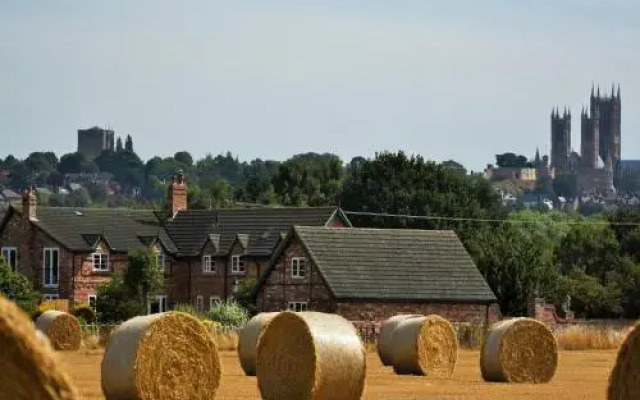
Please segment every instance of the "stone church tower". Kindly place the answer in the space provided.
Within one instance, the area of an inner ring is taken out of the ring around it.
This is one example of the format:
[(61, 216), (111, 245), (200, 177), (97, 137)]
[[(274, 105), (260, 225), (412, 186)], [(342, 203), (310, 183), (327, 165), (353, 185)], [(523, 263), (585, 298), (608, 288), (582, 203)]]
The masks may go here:
[(565, 109), (561, 116), (557, 108), (554, 108), (551, 113), (551, 167), (560, 173), (564, 173), (569, 172), (570, 166), (571, 142), (571, 115), (570, 110)]

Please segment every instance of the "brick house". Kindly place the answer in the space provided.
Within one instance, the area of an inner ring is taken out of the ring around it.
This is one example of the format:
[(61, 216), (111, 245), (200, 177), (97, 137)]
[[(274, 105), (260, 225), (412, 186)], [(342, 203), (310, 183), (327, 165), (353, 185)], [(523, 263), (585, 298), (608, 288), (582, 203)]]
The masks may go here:
[(230, 298), (236, 287), (245, 279), (258, 277), (271, 258), (273, 251), (294, 224), (317, 226), (350, 226), (349, 221), (338, 207), (302, 208), (255, 208), (212, 210), (187, 210), (186, 186), (181, 176), (177, 176), (168, 187), (169, 214), (146, 210), (91, 208), (62, 208), (37, 206), (36, 195), (32, 188), (23, 193), (22, 206), (10, 206), (0, 221), (0, 248), (4, 257), (13, 268), (29, 278), (46, 297), (68, 299), (75, 304), (94, 303), (98, 286), (109, 281), (113, 275), (125, 267), (128, 253), (137, 247), (153, 247), (165, 272), (164, 293), (157, 295), (151, 311), (163, 311), (178, 303), (189, 303), (202, 310), (207, 309), (215, 300)]
[[(38, 207), (34, 188), (29, 188), (23, 195), (22, 207), (10, 206), (0, 223), (0, 246), (3, 257), (11, 267), (24, 275), (48, 298), (68, 299), (75, 304), (94, 303), (98, 286), (109, 281), (113, 274), (124, 269), (128, 252), (136, 248), (151, 247), (155, 250), (159, 264), (164, 268), (166, 278), (170, 279), (172, 271), (172, 256), (177, 250), (163, 228), (161, 218), (154, 211), (121, 209), (75, 208)], [(159, 295), (153, 307), (166, 308), (166, 296)]]
[(306, 310), (337, 313), (354, 322), (378, 322), (398, 313), (438, 314), (455, 322), (487, 322), (499, 319), (499, 308), (495, 296), (454, 232), (441, 231), (310, 227), (294, 226), (277, 248), (270, 264), (261, 277), (254, 292), (259, 310), (265, 312), (289, 309), (297, 311)]

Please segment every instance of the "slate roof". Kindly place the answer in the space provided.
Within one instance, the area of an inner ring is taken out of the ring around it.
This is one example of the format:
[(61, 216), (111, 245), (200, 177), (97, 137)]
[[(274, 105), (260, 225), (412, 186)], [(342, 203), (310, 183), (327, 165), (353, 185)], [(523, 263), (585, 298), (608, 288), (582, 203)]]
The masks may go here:
[(336, 299), (365, 299), (407, 301), (495, 302), (496, 298), (454, 231), (307, 227), (295, 226), (285, 241), (278, 247), (270, 266), (260, 280), (262, 284), (292, 236), (298, 237), (324, 278)]
[(281, 238), (280, 234), (289, 232), (293, 225), (325, 226), (335, 214), (339, 214), (344, 222), (349, 225), (348, 220), (338, 207), (282, 207), (280, 208), (252, 208), (209, 210), (196, 210), (180, 211), (165, 224), (167, 232), (182, 254), (188, 256), (198, 256), (204, 246), (210, 239), (217, 243), (218, 254), (227, 254), (237, 237), (241, 243), (246, 243), (246, 255), (270, 257)]
[[(132, 249), (150, 245), (158, 239), (169, 253), (176, 253), (177, 249), (162, 227), (160, 217), (153, 210), (137, 210), (118, 208), (82, 208), (48, 207), (37, 206), (36, 219), (33, 223), (42, 230), (69, 250), (78, 251), (91, 251), (99, 241), (104, 240), (114, 252), (127, 252)], [(13, 205), (5, 217), (5, 221), (13, 210), (21, 215), (21, 208)]]

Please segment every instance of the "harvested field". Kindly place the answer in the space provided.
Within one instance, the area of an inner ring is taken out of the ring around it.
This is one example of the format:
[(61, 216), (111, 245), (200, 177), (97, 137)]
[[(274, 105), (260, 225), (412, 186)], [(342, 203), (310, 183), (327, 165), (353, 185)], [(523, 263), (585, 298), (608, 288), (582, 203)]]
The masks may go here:
[[(382, 366), (375, 351), (367, 351), (367, 374), (364, 400), (468, 400), (477, 399), (481, 400), (498, 399), (565, 400), (576, 399), (605, 400), (609, 375), (616, 359), (617, 350), (582, 351), (560, 351), (558, 369), (554, 379), (548, 384), (509, 384), (484, 382), (480, 373), (478, 351), (460, 350), (458, 362), (452, 379), (433, 381), (417, 376), (396, 376), (391, 368)], [(100, 387), (100, 363), (102, 359), (103, 350), (81, 350), (77, 352), (67, 352), (59, 353), (60, 358), (78, 389), (80, 399), (91, 400), (104, 400)], [(246, 376), (241, 368), (236, 351), (221, 352), (223, 376), (215, 400), (256, 400), (260, 399), (256, 378)]]

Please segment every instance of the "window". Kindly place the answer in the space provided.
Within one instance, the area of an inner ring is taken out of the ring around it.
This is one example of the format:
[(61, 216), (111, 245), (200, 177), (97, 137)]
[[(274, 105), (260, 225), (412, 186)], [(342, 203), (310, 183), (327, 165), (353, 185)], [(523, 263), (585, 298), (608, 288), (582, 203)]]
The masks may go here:
[(54, 300), (59, 299), (59, 294), (44, 294), (44, 299), (47, 300)]
[(45, 287), (57, 287), (59, 280), (59, 248), (45, 248), (43, 251), (43, 282)]
[(156, 253), (156, 260), (158, 267), (161, 270), (159, 271), (164, 271), (165, 269), (165, 255), (163, 252), (160, 252)]
[(210, 296), (209, 301), (210, 299), (210, 309), (214, 307), (216, 304), (216, 303), (220, 301), (220, 297), (218, 296)]
[(196, 312), (201, 313), (205, 312), (204, 311), (204, 305), (203, 296), (199, 295), (198, 295), (196, 299)]
[(88, 298), (88, 303), (89, 307), (95, 311), (96, 311), (97, 300), (97, 296), (95, 295), (89, 295)]
[(242, 260), (241, 256), (237, 255), (233, 255), (232, 258), (232, 263), (231, 270), (232, 274), (244, 274), (245, 272), (244, 260)]
[(306, 259), (302, 257), (296, 257), (291, 259), (291, 263), (292, 275), (293, 278), (304, 278), (306, 275)]
[(148, 309), (148, 313), (151, 314), (166, 312), (167, 310), (167, 296), (165, 295), (160, 295), (156, 296), (155, 300), (150, 303), (149, 304)]
[(5, 261), (10, 267), (12, 271), (16, 271), (17, 267), (17, 248), (13, 247), (4, 247), (0, 250), (2, 251), (2, 256)]
[(92, 257), (93, 265), (93, 270), (102, 272), (109, 271), (109, 255), (107, 254), (98, 253), (94, 253), (90, 256)]
[(288, 305), (288, 310), (296, 312), (307, 311), (307, 302), (289, 302)]
[(202, 269), (204, 273), (214, 273), (216, 272), (215, 267), (215, 259), (210, 255), (205, 255), (204, 257), (203, 255), (202, 265)]

